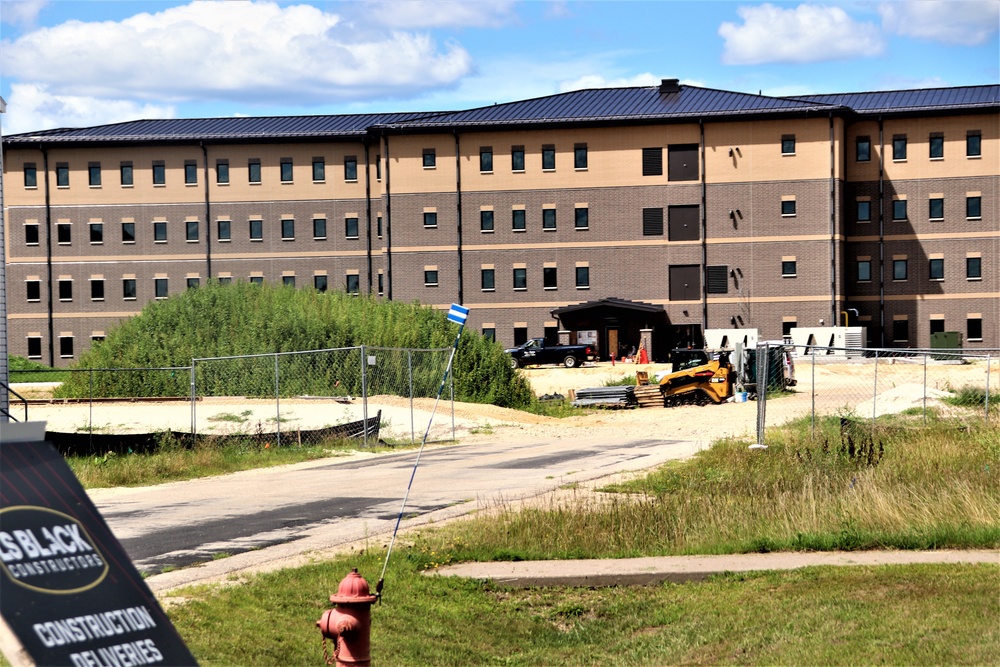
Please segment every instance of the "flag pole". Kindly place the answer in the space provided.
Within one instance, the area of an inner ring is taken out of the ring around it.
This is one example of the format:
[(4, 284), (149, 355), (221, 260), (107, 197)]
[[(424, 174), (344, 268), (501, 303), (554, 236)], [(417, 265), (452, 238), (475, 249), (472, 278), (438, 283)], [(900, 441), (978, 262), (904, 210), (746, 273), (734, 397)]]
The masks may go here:
[(423, 450), (429, 436), (429, 432), (442, 394), (452, 369), (454, 359), (467, 318), (469, 309), (457, 304), (452, 304), (447, 315), (448, 321), (459, 323), (459, 330), (451, 350), (447, 366), (440, 384), (429, 421), (418, 452), (407, 488), (403, 498), (381, 574), (376, 586), (375, 594), (380, 600), (383, 587), (385, 574), (411, 488), (413, 483)]

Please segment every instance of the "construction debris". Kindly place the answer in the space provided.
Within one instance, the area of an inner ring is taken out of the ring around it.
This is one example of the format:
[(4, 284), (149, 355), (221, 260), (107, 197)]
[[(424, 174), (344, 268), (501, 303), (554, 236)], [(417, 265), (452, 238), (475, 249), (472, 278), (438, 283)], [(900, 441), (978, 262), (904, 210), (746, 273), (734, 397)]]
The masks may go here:
[(576, 393), (576, 398), (571, 404), (576, 407), (632, 408), (636, 406), (635, 386), (611, 386), (604, 387), (579, 389)]

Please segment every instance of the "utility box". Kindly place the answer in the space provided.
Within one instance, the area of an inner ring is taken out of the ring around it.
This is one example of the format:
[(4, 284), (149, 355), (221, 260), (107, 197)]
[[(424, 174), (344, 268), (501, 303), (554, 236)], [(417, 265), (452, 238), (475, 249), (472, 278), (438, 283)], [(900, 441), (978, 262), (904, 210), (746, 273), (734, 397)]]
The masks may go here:
[[(930, 346), (932, 350), (936, 349), (947, 350), (962, 350), (962, 332), (951, 331), (949, 332), (937, 332), (930, 335)], [(958, 355), (957, 354), (932, 354), (932, 358), (936, 360), (958, 360)]]

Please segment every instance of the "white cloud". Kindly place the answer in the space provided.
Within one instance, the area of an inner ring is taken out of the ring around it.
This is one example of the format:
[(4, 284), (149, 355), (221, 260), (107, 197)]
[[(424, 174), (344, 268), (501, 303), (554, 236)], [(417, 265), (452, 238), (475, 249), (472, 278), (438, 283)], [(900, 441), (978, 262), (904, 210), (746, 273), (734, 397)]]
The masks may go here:
[(406, 29), (440, 27), (499, 27), (510, 22), (514, 17), (512, 0), (410, 0), (406, 1), (390, 0), (376, 0), (362, 5), (362, 9), (368, 17), (381, 24), (395, 28)]
[(13, 83), (11, 87), (11, 93), (6, 112), (3, 118), (3, 131), (5, 135), (63, 127), (81, 127), (132, 120), (139, 118), (171, 118), (176, 116), (176, 109), (171, 106), (138, 103), (129, 100), (113, 99), (97, 99), (90, 97), (52, 94), (45, 86)]
[(434, 88), (450, 86), (472, 70), (471, 57), (460, 45), (448, 44), (442, 51), (429, 35), (398, 31), (362, 36), (358, 30), (341, 24), (340, 17), (307, 5), (281, 6), (274, 2), (231, 2), (197, 1), (153, 14), (141, 13), (119, 22), (69, 22), (35, 31), (2, 45), (2, 70), (7, 78), (47, 87), (55, 95), (119, 100), (125, 98), (174, 103), (189, 101), (234, 100), (246, 103), (308, 105), (386, 96), (403, 97)]
[(656, 86), (660, 84), (663, 77), (658, 77), (650, 73), (643, 73), (630, 77), (608, 79), (596, 74), (585, 75), (573, 80), (560, 82), (558, 88), (560, 92), (587, 89), (645, 86)]
[(882, 53), (884, 45), (879, 29), (873, 24), (854, 21), (842, 8), (803, 4), (789, 10), (766, 3), (756, 6), (738, 8), (737, 12), (743, 20), (742, 26), (727, 21), (721, 25), (717, 33), (725, 39), (725, 47), (722, 59), (725, 64), (757, 64), (775, 62), (803, 63), (872, 56)]
[(2, 0), (0, 3), (0, 23), (5, 23), (11, 25), (30, 25), (34, 23), (42, 9), (48, 4), (48, 0)]
[(985, 42), (996, 32), (1000, 23), (1000, 3), (995, 0), (978, 1), (964, 0), (922, 0), (917, 2), (916, 1), (884, 3), (879, 8), (885, 30), (902, 35), (952, 44), (971, 46)]

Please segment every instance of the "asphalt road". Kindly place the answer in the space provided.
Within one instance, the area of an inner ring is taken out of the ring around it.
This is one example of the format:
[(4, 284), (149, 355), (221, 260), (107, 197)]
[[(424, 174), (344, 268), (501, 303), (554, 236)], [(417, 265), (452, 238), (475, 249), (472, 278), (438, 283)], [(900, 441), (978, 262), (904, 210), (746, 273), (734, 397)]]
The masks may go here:
[[(365, 454), (136, 489), (96, 489), (89, 493), (138, 568), (151, 576), (146, 579), (155, 592), (247, 572), (302, 564), (315, 555), (351, 546), (381, 548), (389, 542), (416, 459), (416, 450), (380, 455)], [(542, 494), (572, 482), (582, 482), (655, 466), (670, 459), (687, 457), (699, 448), (699, 443), (662, 439), (620, 440), (609, 444), (608, 439), (569, 436), (534, 439), (529, 435), (518, 442), (481, 442), (461, 445), (429, 446), (424, 450), (409, 494), (401, 530), (462, 515), (499, 502), (512, 502)]]

